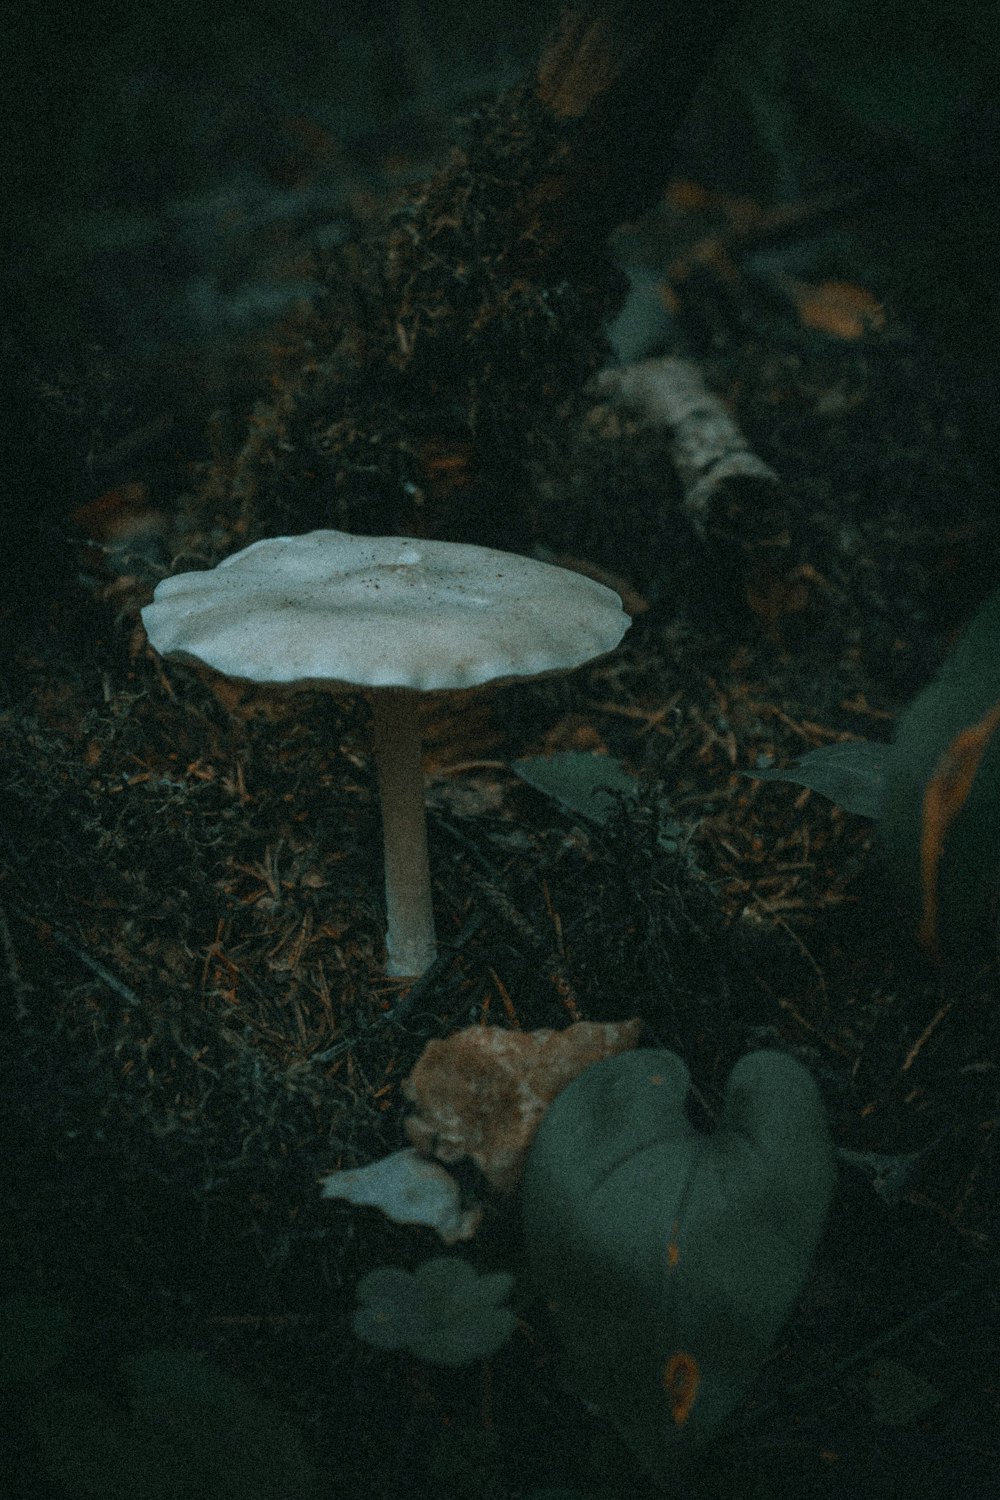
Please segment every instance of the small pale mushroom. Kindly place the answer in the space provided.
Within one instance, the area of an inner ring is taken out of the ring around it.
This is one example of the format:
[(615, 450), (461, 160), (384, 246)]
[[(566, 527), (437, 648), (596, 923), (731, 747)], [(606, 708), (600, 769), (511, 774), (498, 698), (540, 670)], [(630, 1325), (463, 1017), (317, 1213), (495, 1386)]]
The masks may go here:
[(433, 1228), (448, 1245), (474, 1237), (482, 1216), (482, 1210), (477, 1204), (463, 1210), (459, 1183), (438, 1161), (430, 1160), (410, 1146), (360, 1168), (336, 1171), (320, 1179), (323, 1199), (342, 1199), (355, 1204), (378, 1208), (386, 1217), (399, 1224), (414, 1224)]
[(631, 623), (616, 592), (579, 573), (511, 553), (464, 544), (318, 530), (303, 535), (264, 539), (230, 556), (210, 570), (173, 575), (161, 581), (141, 614), (151, 646), (164, 657), (208, 667), (231, 678), (287, 688), (363, 689), (371, 706), (376, 770), (382, 810), (385, 860), (387, 974), (398, 977), (419, 977), (436, 958), (417, 700), (418, 693), (456, 690), (571, 670), (616, 648)]

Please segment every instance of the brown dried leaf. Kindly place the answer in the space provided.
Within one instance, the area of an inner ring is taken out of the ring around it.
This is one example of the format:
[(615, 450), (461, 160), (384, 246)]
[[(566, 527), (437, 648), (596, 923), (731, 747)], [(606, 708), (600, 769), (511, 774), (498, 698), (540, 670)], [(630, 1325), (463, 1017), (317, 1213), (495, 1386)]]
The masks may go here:
[(643, 1025), (639, 1019), (614, 1024), (576, 1023), (561, 1031), (546, 1029), (528, 1032), (481, 1026), (470, 1027), (441, 1040), (429, 1042), (403, 1085), (403, 1096), (417, 1107), (403, 1125), (408, 1139), (419, 1151), (448, 1163), (470, 1156), (496, 1191), (513, 1194), (519, 1183), (527, 1150), (550, 1103), (563, 1088), (591, 1064), (635, 1047)]

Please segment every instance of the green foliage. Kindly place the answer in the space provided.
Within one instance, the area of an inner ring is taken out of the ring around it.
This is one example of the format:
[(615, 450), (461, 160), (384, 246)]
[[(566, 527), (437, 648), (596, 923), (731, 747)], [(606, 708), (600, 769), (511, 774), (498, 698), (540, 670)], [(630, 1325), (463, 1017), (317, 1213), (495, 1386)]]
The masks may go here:
[(503, 1303), (513, 1287), (513, 1278), (509, 1273), (478, 1274), (468, 1263), (456, 1257), (434, 1257), (411, 1273), (399, 1267), (380, 1266), (363, 1277), (357, 1288), (358, 1305), (353, 1318), (354, 1333), (376, 1347), (393, 1350), (403, 1349), (428, 1361), (447, 1366), (459, 1366), (492, 1356), (508, 1339), (516, 1323), (515, 1315)]
[(813, 789), (857, 815), (878, 819), (881, 849), (897, 892), (924, 947), (934, 956), (972, 964), (997, 953), (997, 918), (1000, 907), (1000, 590), (988, 599), (958, 640), (937, 676), (900, 715), (892, 745), (853, 741), (823, 747), (805, 755), (793, 766), (744, 773), (752, 778), (785, 781)]
[(824, 746), (809, 752), (788, 768), (759, 769), (745, 774), (752, 779), (785, 781), (817, 791), (853, 814), (874, 819), (879, 816), (882, 808), (886, 770), (890, 749), (888, 745), (858, 740), (852, 740)]
[(618, 808), (620, 798), (634, 798), (638, 785), (614, 757), (586, 752), (561, 752), (550, 756), (523, 759), (512, 762), (512, 769), (532, 787), (557, 800), (565, 807), (597, 823), (606, 823)]
[[(641, 785), (614, 756), (585, 752), (560, 752), (549, 756), (522, 759), (511, 762), (511, 768), (523, 780), (570, 811), (580, 814), (596, 824), (607, 825), (623, 801), (635, 803)], [(680, 823), (670, 820), (664, 822), (659, 834), (659, 843), (666, 848), (675, 849), (682, 831)]]
[(795, 1061), (777, 1052), (756, 1052), (743, 1057), (731, 1072), (719, 1127), (709, 1136), (691, 1127), (684, 1109), (690, 1078), (684, 1062), (670, 1051), (638, 1050), (596, 1063), (568, 1085), (549, 1108), (529, 1153), (523, 1187), (523, 1222), (532, 1281), (549, 1308), (563, 1343), (568, 1383), (615, 1421), (633, 1450), (651, 1470), (661, 1471), (677, 1441), (702, 1439), (728, 1416), (755, 1378), (806, 1277), (835, 1181), (825, 1113), (811, 1075)]
[(122, 1370), (127, 1402), (124, 1408), (100, 1391), (73, 1387), (52, 1392), (39, 1403), (32, 1422), (50, 1475), (76, 1496), (100, 1496), (102, 1500), (183, 1500), (196, 1495), (207, 1500), (284, 1500), (284, 1496), (319, 1497), (320, 1489), (297, 1433), (288, 1425), (278, 1410), (222, 1371), (201, 1361), (193, 1352), (154, 1348), (123, 1361)]
[(0, 1303), (0, 1386), (22, 1386), (28, 1425), (50, 1478), (77, 1500), (92, 1496), (107, 1500), (285, 1500), (293, 1494), (297, 1500), (327, 1500), (308, 1461), (301, 1439), (277, 1409), (241, 1383), (189, 1351), (154, 1348), (124, 1359), (120, 1368), (124, 1402), (104, 1390), (72, 1384), (69, 1379), (34, 1390), (28, 1383), (60, 1363), (66, 1354), (67, 1315), (62, 1307), (17, 1295)]

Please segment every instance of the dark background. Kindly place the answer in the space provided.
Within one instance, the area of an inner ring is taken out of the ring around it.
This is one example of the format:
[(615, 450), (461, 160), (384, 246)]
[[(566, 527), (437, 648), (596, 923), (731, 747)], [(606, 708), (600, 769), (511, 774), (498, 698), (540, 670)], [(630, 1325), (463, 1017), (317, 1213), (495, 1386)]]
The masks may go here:
[[(511, 0), (487, 8), (427, 0), (376, 6), (348, 3), (110, 4), (14, 7), (5, 36), (0, 282), (5, 290), (0, 365), (7, 391), (5, 483), (0, 535), (14, 584), (67, 563), (67, 521), (78, 508), (141, 470), (147, 482), (166, 466), (204, 453), (209, 417), (237, 426), (268, 373), (259, 349), (268, 329), (316, 288), (311, 253), (344, 239), (360, 211), (434, 168), (455, 136), (458, 119), (530, 66), (559, 6)], [(662, 151), (665, 170), (768, 202), (792, 202), (829, 185), (870, 186), (870, 247), (891, 264), (895, 287), (919, 319), (967, 355), (989, 364), (996, 341), (996, 292), (986, 266), (995, 231), (998, 109), (989, 81), (998, 43), (975, 0), (940, 10), (926, 0), (818, 5), (809, 0), (757, 0), (707, 79), (677, 142), (635, 142), (635, 150)], [(810, 253), (809, 241), (776, 248), (794, 270)], [(973, 377), (969, 399), (987, 404), (982, 381)]]

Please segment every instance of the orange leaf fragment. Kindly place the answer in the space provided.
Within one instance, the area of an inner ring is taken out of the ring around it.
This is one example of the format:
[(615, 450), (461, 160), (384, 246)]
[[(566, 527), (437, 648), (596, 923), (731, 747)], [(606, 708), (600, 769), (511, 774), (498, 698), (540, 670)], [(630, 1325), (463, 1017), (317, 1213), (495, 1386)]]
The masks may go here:
[(697, 1360), (689, 1354), (680, 1351), (671, 1356), (664, 1369), (663, 1384), (671, 1404), (671, 1414), (675, 1425), (682, 1426), (687, 1420), (693, 1407), (700, 1383), (700, 1370)]
[(884, 310), (872, 294), (865, 289), (850, 283), (832, 280), (811, 284), (788, 278), (785, 283), (786, 289), (794, 302), (802, 325), (844, 340), (858, 339), (870, 330), (880, 331), (885, 325)]
[(924, 791), (922, 810), (920, 853), (922, 916), (918, 940), (927, 951), (937, 954), (939, 909), (938, 879), (945, 838), (951, 825), (967, 801), (984, 754), (1000, 722), (1000, 701), (980, 721), (960, 731), (942, 753)]

